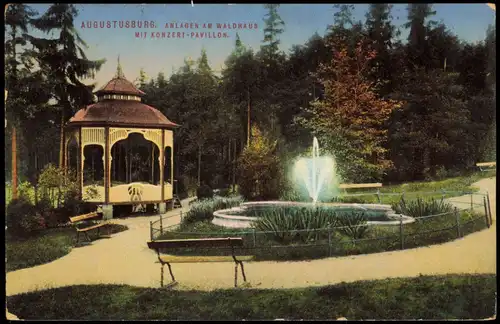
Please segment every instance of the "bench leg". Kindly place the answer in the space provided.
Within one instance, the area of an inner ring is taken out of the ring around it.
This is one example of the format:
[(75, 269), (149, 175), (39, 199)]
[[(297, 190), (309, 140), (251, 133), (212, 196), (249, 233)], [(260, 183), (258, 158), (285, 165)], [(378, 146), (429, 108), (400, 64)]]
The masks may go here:
[(77, 237), (76, 244), (80, 243), (79, 242), (79, 231), (77, 231)]
[[(161, 287), (165, 286), (164, 285), (164, 267), (165, 263), (162, 263), (161, 268)], [(175, 278), (172, 271), (171, 266), (169, 263), (166, 263), (169, 269), (169, 273), (170, 273), (172, 279), (172, 283), (176, 283)]]
[(164, 264), (161, 264), (161, 287), (163, 287), (164, 275)]
[(235, 263), (235, 271), (234, 284), (236, 288), (237, 286), (237, 279), (238, 267), (238, 263)]
[(245, 283), (246, 281), (246, 276), (244, 270), (243, 262), (239, 261), (241, 262), (239, 262), (241, 267), (243, 279)]
[(168, 269), (169, 267), (169, 272), (171, 276), (173, 282), (175, 282), (175, 278), (172, 271), (170, 263), (167, 263)]

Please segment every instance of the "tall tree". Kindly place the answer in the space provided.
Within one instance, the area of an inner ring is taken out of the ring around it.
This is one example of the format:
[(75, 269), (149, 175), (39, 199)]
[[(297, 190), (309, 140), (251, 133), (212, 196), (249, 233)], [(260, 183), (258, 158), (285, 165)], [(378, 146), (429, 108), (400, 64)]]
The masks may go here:
[(86, 85), (79, 80), (85, 78), (94, 78), (96, 73), (101, 67), (105, 60), (88, 60), (83, 49), (89, 47), (79, 35), (74, 26), (74, 21), (79, 12), (73, 4), (52, 4), (41, 17), (33, 20), (33, 25), (41, 31), (47, 34), (59, 31), (59, 37), (53, 39), (30, 37), (31, 42), (37, 50), (36, 55), (39, 66), (44, 70), (48, 72), (57, 104), (61, 112), (60, 129), (61, 134), (59, 163), (61, 167), (64, 160), (64, 147), (63, 143), (64, 131), (64, 125), (67, 119), (72, 116), (75, 111), (82, 106), (89, 104), (94, 100), (92, 91), (95, 85)]
[(265, 26), (264, 29), (264, 36), (263, 43), (265, 44), (260, 47), (265, 57), (271, 60), (275, 58), (279, 50), (279, 46), (280, 42), (279, 36), (284, 32), (284, 28), (285, 24), (278, 13), (279, 4), (268, 4), (264, 5), (264, 6), (268, 11), (264, 19)]
[(25, 97), (21, 96), (21, 88), (23, 84), (20, 82), (19, 67), (23, 62), (21, 62), (21, 54), (17, 52), (18, 46), (26, 45), (27, 41), (26, 33), (33, 17), (37, 14), (31, 7), (23, 4), (9, 4), (5, 13), (7, 38), (5, 43), (6, 73), (6, 83), (8, 86), (9, 96), (6, 102), (6, 114), (10, 120), (11, 130), (11, 149), (12, 167), (11, 171), (12, 183), (12, 198), (16, 199), (18, 194), (17, 189), (18, 178), (17, 169), (17, 127), (21, 119), (22, 112), (25, 107)]
[(422, 67), (414, 71), (408, 71), (400, 76), (397, 98), (404, 100), (407, 104), (392, 116), (390, 132), (392, 158), (400, 175), (400, 180), (421, 179), (434, 176), (436, 171), (442, 167), (449, 169), (469, 167), (474, 160), (476, 143), (478, 143), (472, 128), (471, 115), (467, 108), (467, 103), (462, 96), (463, 88), (458, 85), (456, 79), (456, 74), (446, 73), (442, 70), (438, 69), (427, 71)]
[(340, 171), (345, 180), (357, 181), (380, 180), (391, 165), (385, 145), (387, 129), (385, 124), (394, 110), (401, 106), (400, 102), (380, 99), (373, 90), (372, 83), (367, 77), (370, 60), (375, 57), (375, 52), (367, 47), (366, 42), (359, 42), (353, 54), (349, 53), (349, 41), (344, 36), (340, 35), (329, 39), (330, 48), (334, 49), (333, 58), (329, 63), (320, 65), (317, 76), (325, 88), (324, 99), (313, 102), (309, 118), (302, 119), (302, 123), (314, 133), (335, 157), (341, 167)]
[(392, 79), (394, 71), (394, 67), (391, 63), (391, 52), (393, 48), (394, 39), (399, 35), (399, 32), (393, 24), (391, 12), (393, 5), (380, 3), (381, 4), (371, 4), (369, 10), (366, 15), (366, 27), (368, 39), (372, 47), (376, 52), (376, 57), (370, 62), (373, 67), (372, 79), (377, 87), (380, 95), (384, 96), (392, 91)]
[(429, 48), (427, 40), (428, 34), (433, 27), (437, 25), (437, 22), (429, 19), (437, 13), (432, 9), (432, 4), (424, 3), (416, 3), (412, 4), (409, 4), (407, 8), (408, 14), (408, 22), (404, 24), (405, 28), (410, 29), (408, 38), (407, 55), (408, 56), (407, 61), (411, 69), (418, 67), (427, 67), (427, 63), (430, 58)]

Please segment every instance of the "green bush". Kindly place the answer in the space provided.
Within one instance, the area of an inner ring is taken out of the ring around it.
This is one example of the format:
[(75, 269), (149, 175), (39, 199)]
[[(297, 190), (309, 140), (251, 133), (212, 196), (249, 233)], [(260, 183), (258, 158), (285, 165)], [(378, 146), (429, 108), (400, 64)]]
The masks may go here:
[(211, 188), (207, 185), (203, 185), (199, 187), (198, 187), (196, 191), (197, 199), (200, 200), (213, 198), (214, 194), (212, 188)]
[(293, 243), (298, 240), (303, 243), (320, 240), (326, 233), (325, 229), (329, 227), (340, 227), (337, 231), (353, 239), (359, 239), (365, 237), (369, 229), (369, 226), (359, 226), (367, 223), (368, 217), (362, 212), (336, 212), (332, 209), (319, 207), (315, 208), (299, 208), (293, 207), (287, 208), (286, 207), (260, 212), (258, 220), (253, 224), (258, 231), (269, 232), (268, 236), (280, 243), (285, 244)]
[(355, 240), (364, 238), (367, 234), (369, 230), (369, 226), (367, 226), (367, 218), (363, 212), (354, 212), (346, 214), (339, 214), (337, 217), (337, 223), (336, 223), (339, 228), (337, 230), (341, 233)]
[(273, 141), (256, 127), (252, 127), (252, 141), (244, 149), (238, 160), (238, 183), (240, 192), (244, 198), (250, 200), (275, 199), (279, 199), (283, 185), (283, 170), (277, 152), (277, 141)]
[(183, 219), (183, 224), (188, 224), (200, 221), (212, 220), (214, 211), (224, 209), (235, 207), (240, 205), (243, 201), (242, 197), (237, 196), (235, 197), (215, 197), (211, 199), (207, 199), (199, 201), (194, 202), (191, 206), (190, 210)]
[(7, 231), (10, 234), (14, 236), (24, 237), (29, 236), (45, 228), (46, 227), (44, 219), (40, 213), (36, 209), (34, 205), (24, 197), (21, 196), (19, 199), (12, 200), (7, 207), (6, 219)]
[(439, 199), (430, 198), (429, 200), (425, 200), (421, 197), (418, 197), (414, 200), (406, 201), (403, 196), (398, 203), (392, 204), (392, 208), (396, 213), (405, 215), (410, 216), (416, 218), (426, 216), (436, 215), (446, 213), (453, 212), (453, 205), (443, 199)]

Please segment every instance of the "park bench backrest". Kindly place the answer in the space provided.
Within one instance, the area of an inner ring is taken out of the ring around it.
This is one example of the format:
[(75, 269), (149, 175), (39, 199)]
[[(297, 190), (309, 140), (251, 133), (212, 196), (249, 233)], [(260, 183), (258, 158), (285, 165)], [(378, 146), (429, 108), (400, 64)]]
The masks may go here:
[(347, 189), (352, 188), (350, 189), (359, 188), (378, 188), (382, 187), (382, 183), (361, 183), (359, 184), (340, 184), (339, 187), (341, 189)]
[(74, 223), (85, 220), (97, 217), (98, 217), (101, 215), (97, 212), (93, 212), (89, 213), (73, 217), (70, 217), (70, 222), (73, 223)]
[(239, 247), (243, 246), (243, 238), (239, 237), (228, 237), (226, 238), (214, 238), (192, 239), (166, 240), (151, 241), (147, 243), (149, 248), (156, 250), (166, 248), (174, 248), (183, 247), (187, 248), (192, 247)]

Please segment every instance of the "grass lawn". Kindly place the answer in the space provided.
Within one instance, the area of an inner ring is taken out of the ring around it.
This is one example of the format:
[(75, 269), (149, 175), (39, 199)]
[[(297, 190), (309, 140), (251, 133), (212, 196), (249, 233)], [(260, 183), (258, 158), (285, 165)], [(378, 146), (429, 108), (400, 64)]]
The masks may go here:
[(482, 319), (494, 316), (496, 293), (496, 275), (450, 275), (448, 276), (424, 276), (413, 278), (366, 281), (311, 288), (289, 289), (237, 289), (217, 290), (209, 292), (199, 291), (179, 291), (157, 288), (141, 288), (122, 285), (82, 285), (51, 289), (17, 295), (7, 298), (7, 304), (10, 312), (25, 320), (234, 320), (308, 319), (323, 320), (345, 317), (349, 320), (392, 319)]
[[(482, 172), (474, 172), (469, 175), (444, 179), (435, 181), (418, 181), (400, 184), (385, 184), (380, 188), (381, 198), (381, 203), (386, 204), (390, 204), (395, 203), (399, 200), (401, 196), (396, 194), (405, 192), (405, 197), (410, 198), (414, 198), (424, 192), (426, 198), (439, 198), (443, 197), (442, 189), (446, 191), (445, 198), (458, 196), (465, 192), (477, 192), (478, 188), (471, 185), (482, 179), (496, 176), (496, 170)], [(377, 196), (373, 193), (376, 193), (376, 189), (349, 189), (347, 194), (356, 194), (356, 196), (345, 196), (340, 198), (341, 201), (358, 203), (362, 202), (367, 203), (378, 203)], [(436, 194), (428, 194), (434, 192)], [(342, 190), (341, 195), (344, 193)], [(361, 194), (366, 193), (366, 195)]]
[[(61, 228), (45, 230), (37, 235), (26, 239), (20, 239), (7, 236), (5, 241), (7, 262), (6, 263), (6, 272), (48, 263), (62, 257), (70, 252), (75, 245), (76, 239), (76, 232), (74, 228), (69, 227), (67, 228)], [(111, 233), (117, 233), (128, 229), (125, 225), (112, 224)], [(91, 232), (90, 237), (94, 238), (95, 234)]]

